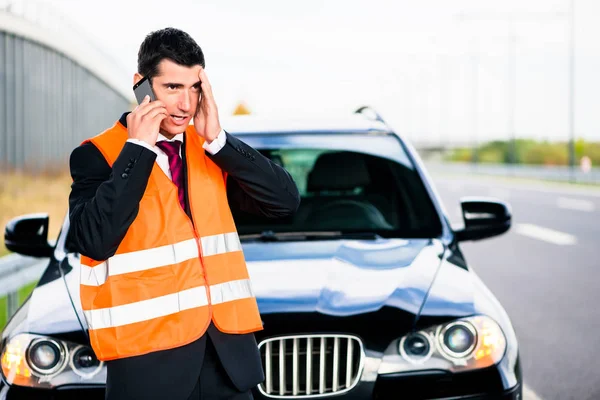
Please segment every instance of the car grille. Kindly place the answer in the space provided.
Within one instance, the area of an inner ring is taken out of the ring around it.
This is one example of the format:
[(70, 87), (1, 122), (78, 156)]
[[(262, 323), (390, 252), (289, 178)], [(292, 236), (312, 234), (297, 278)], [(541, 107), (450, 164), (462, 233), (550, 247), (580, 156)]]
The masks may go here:
[(263, 395), (277, 398), (288, 397), (318, 397), (342, 393), (351, 389), (358, 383), (364, 362), (364, 354), (362, 343), (359, 338), (353, 336), (332, 334), (333, 335), (298, 335), (266, 339), (259, 344), (265, 375), (265, 381), (259, 385), (259, 389)]

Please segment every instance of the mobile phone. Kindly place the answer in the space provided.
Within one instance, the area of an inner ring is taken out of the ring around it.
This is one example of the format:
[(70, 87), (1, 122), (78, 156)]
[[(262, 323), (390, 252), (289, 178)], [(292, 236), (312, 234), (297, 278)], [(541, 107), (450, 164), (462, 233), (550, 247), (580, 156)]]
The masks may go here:
[(152, 89), (150, 81), (147, 77), (144, 77), (132, 87), (138, 103), (140, 105), (146, 95), (150, 95), (150, 101), (155, 101), (156, 98)]

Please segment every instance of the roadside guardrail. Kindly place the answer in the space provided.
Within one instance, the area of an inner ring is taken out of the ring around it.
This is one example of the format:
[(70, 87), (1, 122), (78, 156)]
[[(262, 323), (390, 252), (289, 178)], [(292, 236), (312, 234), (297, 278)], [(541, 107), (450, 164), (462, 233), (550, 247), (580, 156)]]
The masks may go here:
[(452, 162), (426, 161), (425, 165), (431, 172), (465, 174), (473, 174), (503, 177), (521, 178), (585, 184), (600, 184), (600, 168), (596, 167), (590, 168), (585, 170), (578, 167), (572, 169), (566, 166), (515, 165), (478, 163), (468, 163)]
[[(0, 258), (0, 298), (7, 298), (5, 310), (0, 310), (0, 313), (5, 312), (7, 320), (14, 314), (20, 305), (19, 298), (19, 289), (29, 284), (39, 280), (48, 263), (48, 258), (39, 258), (24, 256), (17, 254), (10, 254)], [(4, 328), (0, 325), (0, 331)]]

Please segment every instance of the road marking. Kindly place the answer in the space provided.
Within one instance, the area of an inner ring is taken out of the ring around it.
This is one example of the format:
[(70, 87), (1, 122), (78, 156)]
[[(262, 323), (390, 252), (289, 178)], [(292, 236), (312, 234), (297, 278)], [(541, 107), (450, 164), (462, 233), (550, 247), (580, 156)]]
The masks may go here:
[(523, 400), (542, 400), (531, 388), (526, 385), (524, 385), (523, 390)]
[(543, 227), (531, 224), (516, 224), (515, 229), (516, 233), (532, 238), (558, 245), (572, 245), (576, 244), (577, 240), (575, 236), (548, 228)]
[(588, 200), (579, 199), (563, 197), (559, 197), (557, 200), (557, 206), (560, 208), (581, 211), (590, 212), (594, 211), (595, 207), (594, 203)]
[(501, 200), (505, 200), (506, 201), (510, 199), (511, 196), (510, 189), (493, 187), (489, 189), (489, 196), (497, 198)]

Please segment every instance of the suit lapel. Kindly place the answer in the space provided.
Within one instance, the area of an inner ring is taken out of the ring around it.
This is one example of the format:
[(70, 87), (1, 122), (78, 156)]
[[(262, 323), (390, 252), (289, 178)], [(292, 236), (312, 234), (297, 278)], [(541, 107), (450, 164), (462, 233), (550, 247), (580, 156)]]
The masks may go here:
[(181, 149), (183, 166), (184, 182), (185, 208), (185, 211), (189, 218), (193, 221), (189, 204), (188, 176), (188, 166), (186, 154), (186, 134), (184, 134), (183, 138), (182, 151)]

